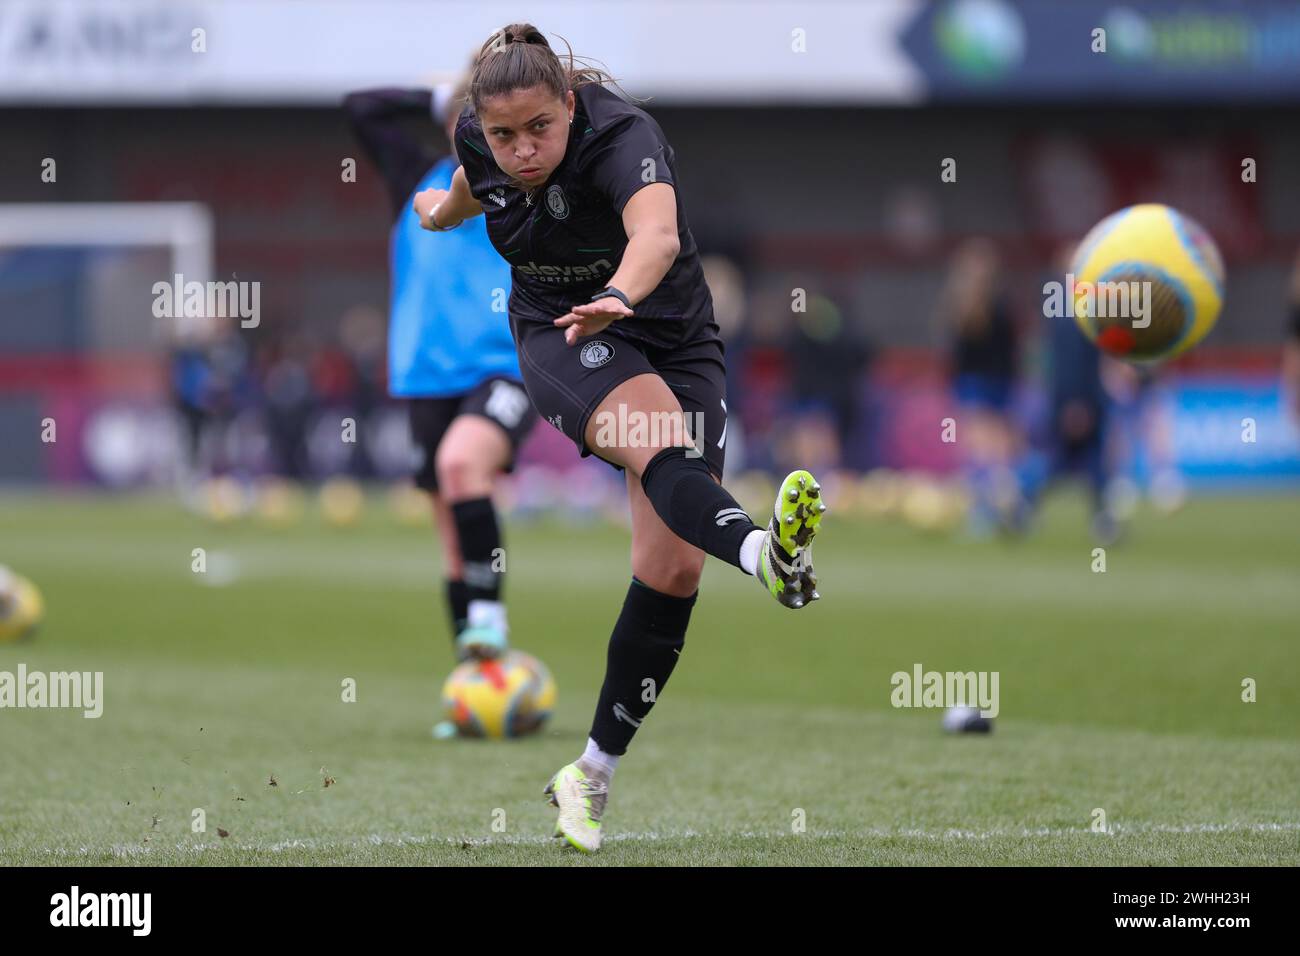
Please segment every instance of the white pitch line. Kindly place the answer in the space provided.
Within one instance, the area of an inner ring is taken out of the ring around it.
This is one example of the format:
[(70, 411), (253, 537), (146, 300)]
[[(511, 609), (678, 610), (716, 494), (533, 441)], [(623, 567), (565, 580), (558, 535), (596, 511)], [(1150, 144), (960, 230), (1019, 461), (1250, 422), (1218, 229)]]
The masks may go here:
[[(1267, 822), (1263, 823), (1199, 823), (1195, 824), (1113, 823), (1102, 833), (1087, 828), (1033, 828), (977, 830), (959, 829), (930, 830), (915, 828), (877, 828), (861, 831), (831, 830), (809, 830), (806, 835), (817, 838), (898, 838), (936, 840), (984, 840), (1004, 838), (1056, 838), (1072, 836), (1120, 836), (1153, 833), (1183, 834), (1237, 832), (1263, 833), (1300, 831), (1300, 822)], [(253, 852), (276, 853), (295, 850), (325, 851), (368, 847), (442, 846), (472, 849), (499, 845), (510, 846), (556, 845), (554, 837), (535, 835), (479, 837), (448, 837), (373, 834), (365, 838), (348, 841), (293, 839), (260, 845), (235, 842), (228, 845), (230, 853)], [(178, 852), (193, 855), (222, 851), (228, 846), (224, 843), (178, 843), (166, 848), (161, 845), (117, 845), (107, 848), (78, 847), (74, 849), (54, 847), (27, 848), (18, 852), (38, 852), (46, 856), (80, 858), (110, 853), (118, 857), (151, 856), (155, 851)], [(606, 837), (606, 842), (681, 840), (706, 836), (793, 840), (803, 836), (783, 831), (741, 831), (737, 833), (706, 834), (689, 829), (682, 831), (615, 832)]]

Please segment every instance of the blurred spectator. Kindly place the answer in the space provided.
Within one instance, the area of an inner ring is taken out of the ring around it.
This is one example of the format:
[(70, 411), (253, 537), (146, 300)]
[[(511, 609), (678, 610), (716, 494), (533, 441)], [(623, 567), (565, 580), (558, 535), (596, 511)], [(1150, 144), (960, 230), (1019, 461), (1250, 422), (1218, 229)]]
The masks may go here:
[(367, 305), (357, 305), (345, 312), (339, 323), (339, 335), (343, 351), (351, 367), (351, 377), (353, 385), (352, 403), (359, 416), (368, 417), (386, 398), (386, 319), (377, 308)]
[(796, 312), (786, 334), (786, 348), (790, 357), (796, 425), (788, 431), (794, 440), (787, 462), (800, 461), (814, 462), (817, 469), (831, 470), (842, 465), (846, 457), (845, 449), (856, 430), (863, 372), (872, 356), (871, 348), (851, 329), (839, 304), (827, 295), (809, 296), (804, 312)]
[[(1071, 314), (1044, 315), (1044, 336), (1047, 353), (1047, 408), (1045, 457), (1027, 456), (1019, 470), (1026, 495), (1036, 505), (1047, 484), (1070, 474), (1080, 474), (1086, 479), (1090, 495), (1092, 536), (1106, 546), (1116, 539), (1120, 528), (1106, 502), (1106, 491), (1111, 472), (1106, 444), (1110, 401), (1102, 385), (1101, 369), (1102, 353), (1084, 335)], [(1073, 256), (1074, 244), (1067, 244), (1058, 253), (1050, 281), (1064, 282)]]
[(790, 371), (784, 349), (784, 333), (790, 318), (790, 299), (787, 292), (767, 290), (747, 298), (748, 316), (735, 338), (727, 341), (729, 415), (735, 414), (743, 424), (746, 438), (746, 467), (774, 472), (777, 467), (772, 446), (774, 427), (787, 403), (790, 392)]
[(977, 237), (964, 242), (955, 250), (940, 301), (940, 314), (949, 336), (950, 372), (953, 390), (959, 408), (957, 441), (972, 499), (971, 528), (979, 534), (994, 527), (1012, 528), (1023, 515), (1023, 500), (1012, 465), (1022, 448), (1022, 437), (1010, 411), (1018, 372), (1018, 334), (1001, 285), (1001, 259), (993, 241)]
[(318, 400), (311, 373), (312, 351), (309, 341), (303, 334), (296, 332), (285, 336), (265, 349), (260, 369), (262, 391), (265, 403), (264, 415), (273, 456), (273, 467), (279, 475), (295, 480), (305, 480), (312, 476), (306, 443), (307, 427)]
[(747, 467), (746, 428), (736, 398), (743, 390), (741, 371), (747, 359), (749, 338), (746, 334), (746, 321), (749, 309), (745, 275), (740, 257), (716, 253), (701, 256), (701, 266), (712, 298), (714, 317), (725, 345), (727, 360), (727, 470), (737, 472)]
[(247, 347), (227, 319), (211, 319), (201, 335), (182, 338), (175, 343), (170, 356), (172, 401), (184, 424), (186, 459), (179, 470), (182, 495), (188, 495), (200, 480), (236, 469), (241, 465), (234, 454), (228, 432), (239, 411), (255, 404), (254, 378)]
[(1173, 424), (1169, 413), (1166, 380), (1169, 374), (1159, 366), (1139, 366), (1105, 356), (1102, 362), (1102, 382), (1112, 402), (1111, 452), (1114, 456), (1115, 474), (1107, 489), (1108, 508), (1120, 519), (1127, 517), (1134, 509), (1144, 490), (1152, 502), (1162, 511), (1175, 511), (1186, 500), (1186, 485), (1176, 466), (1173, 441)]

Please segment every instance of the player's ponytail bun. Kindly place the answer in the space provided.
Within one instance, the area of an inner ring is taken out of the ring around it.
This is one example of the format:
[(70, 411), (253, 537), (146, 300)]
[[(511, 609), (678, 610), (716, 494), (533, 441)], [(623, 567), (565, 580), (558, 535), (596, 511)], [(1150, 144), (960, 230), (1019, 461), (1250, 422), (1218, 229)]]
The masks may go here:
[(567, 92), (592, 83), (618, 85), (613, 77), (604, 70), (590, 66), (574, 55), (567, 42), (567, 64), (556, 53), (540, 30), (530, 23), (513, 23), (496, 30), (482, 46), (472, 68), (468, 92), (469, 100), (477, 112), (488, 98), (542, 85), (559, 99)]
[(538, 44), (549, 48), (549, 44), (542, 33), (530, 24), (514, 24), (500, 28), (489, 40), (487, 45), (494, 53), (501, 50), (511, 43)]

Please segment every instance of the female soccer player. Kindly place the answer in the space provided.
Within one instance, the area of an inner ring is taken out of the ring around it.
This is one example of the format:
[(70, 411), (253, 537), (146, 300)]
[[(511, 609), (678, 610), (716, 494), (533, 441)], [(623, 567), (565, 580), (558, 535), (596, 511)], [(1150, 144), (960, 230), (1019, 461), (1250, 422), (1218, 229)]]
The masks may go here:
[(491, 495), (497, 476), (511, 469), (517, 451), (538, 420), (523, 389), (513, 343), (498, 301), (509, 287), (509, 271), (490, 244), (484, 228), (468, 228), (446, 243), (428, 243), (416, 223), (400, 215), (415, 190), (449, 185), (458, 165), (455, 155), (440, 155), (427, 148), (408, 124), (435, 122), (452, 138), (458, 116), (455, 90), (448, 85), (434, 89), (376, 89), (349, 94), (344, 103), (354, 132), (384, 178), (397, 217), (391, 233), (391, 295), (389, 341), (389, 386), (392, 396), (409, 399), (412, 438), (424, 455), (415, 483), (430, 494), (444, 553), (447, 601), (458, 659), (496, 656), (506, 648), (508, 631), (498, 550), (502, 541)]
[(824, 508), (812, 475), (799, 470), (786, 477), (766, 529), (757, 526), (721, 485), (726, 427), (723, 350), (695, 244), (678, 194), (675, 156), (656, 121), (606, 88), (607, 73), (564, 65), (535, 26), (517, 23), (498, 31), (483, 47), (472, 70), (468, 104), (456, 128), (455, 144), (462, 163), (448, 190), (430, 189), (416, 195), (413, 206), (424, 228), (442, 232), (484, 213), (491, 242), (513, 268), (509, 316), (527, 391), (539, 413), (574, 442), (583, 456), (594, 454), (626, 472), (632, 520), (632, 581), (609, 643), (606, 673), (585, 753), (555, 774), (544, 791), (559, 810), (556, 834), (587, 853), (598, 848), (610, 776), (677, 664), (707, 552), (755, 576), (782, 605), (796, 609), (818, 598), (810, 548)]

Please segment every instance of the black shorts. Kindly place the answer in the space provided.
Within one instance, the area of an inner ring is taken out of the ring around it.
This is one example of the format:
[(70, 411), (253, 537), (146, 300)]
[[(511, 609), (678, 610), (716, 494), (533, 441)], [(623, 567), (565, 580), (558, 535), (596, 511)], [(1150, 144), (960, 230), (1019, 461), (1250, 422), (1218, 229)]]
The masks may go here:
[(412, 439), (422, 453), (422, 461), (414, 476), (415, 485), (427, 491), (438, 492), (435, 463), (437, 449), (449, 427), (458, 416), (469, 414), (482, 416), (499, 425), (509, 438), (511, 451), (507, 472), (513, 470), (515, 459), (521, 446), (538, 420), (520, 380), (504, 376), (494, 376), (484, 381), (469, 392), (456, 396), (411, 399), (409, 408)]
[(653, 439), (684, 431), (698, 443), (703, 434), (703, 457), (711, 472), (721, 480), (724, 465), (727, 416), (724, 347), (712, 323), (694, 338), (666, 349), (620, 334), (617, 321), (598, 334), (581, 338), (573, 347), (566, 344), (563, 329), (544, 322), (528, 320), (513, 323), (521, 370), (530, 397), (539, 414), (576, 444), (583, 458), (601, 450), (587, 447), (584, 438), (591, 415), (612, 389), (638, 374), (658, 374), (675, 394), (686, 416), (683, 423), (647, 420), (637, 421), (633, 413), (599, 423), (614, 441)]

